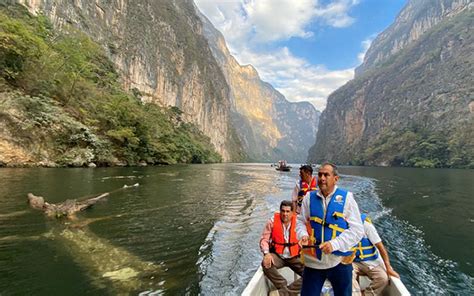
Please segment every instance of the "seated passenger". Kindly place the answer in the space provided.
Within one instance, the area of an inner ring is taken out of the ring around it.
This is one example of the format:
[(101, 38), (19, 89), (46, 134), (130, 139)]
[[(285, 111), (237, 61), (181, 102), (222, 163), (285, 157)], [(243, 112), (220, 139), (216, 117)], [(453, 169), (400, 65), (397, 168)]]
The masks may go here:
[(300, 278), (289, 285), (284, 277), (278, 271), (278, 269), (286, 266), (290, 268), (296, 273), (301, 276), (303, 270), (303, 266), (299, 258), (299, 253), (300, 249), (296, 235), (296, 214), (293, 213), (293, 205), (291, 201), (286, 200), (281, 202), (280, 207), (280, 212), (276, 212), (272, 218), (268, 221), (263, 231), (260, 243), (261, 250), (264, 256), (262, 263), (263, 271), (266, 276), (275, 286), (278, 290), (279, 295), (297, 295), (300, 291), (302, 283), (302, 279)]
[[(354, 270), (353, 275), (353, 284), (355, 292), (360, 292), (364, 295), (381, 295), (383, 290), (388, 283), (389, 277), (392, 276), (400, 278), (399, 274), (391, 267), (388, 254), (377, 232), (370, 219), (366, 214), (362, 214), (361, 217), (363, 223), (365, 235), (362, 239), (353, 249), (356, 251), (353, 266)], [(370, 284), (364, 291), (360, 291), (358, 280), (359, 275), (368, 276), (371, 280)], [(378, 257), (380, 253), (382, 258)]]

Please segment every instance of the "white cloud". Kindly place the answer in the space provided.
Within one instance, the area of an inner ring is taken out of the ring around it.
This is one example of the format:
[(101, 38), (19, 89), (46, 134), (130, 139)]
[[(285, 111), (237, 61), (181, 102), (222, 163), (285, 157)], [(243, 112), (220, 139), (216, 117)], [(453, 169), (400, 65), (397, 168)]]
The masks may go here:
[(315, 3), (311, 0), (302, 0), (298, 1), (290, 0), (254, 0), (245, 4), (244, 8), (247, 14), (247, 19), (252, 25), (254, 35), (252, 38), (255, 43), (287, 39), (291, 37), (300, 37), (304, 38), (312, 36), (312, 32), (306, 31), (305, 28), (309, 23), (313, 16), (313, 12), (315, 8)]
[(232, 52), (234, 45), (238, 47), (249, 43), (249, 39), (251, 38), (252, 24), (248, 20), (243, 5), (240, 1), (227, 1), (205, 0), (194, 0), (200, 10), (224, 36), (228, 45)]
[(337, 0), (332, 2), (325, 6), (320, 6), (316, 8), (315, 12), (315, 16), (321, 19), (326, 23), (332, 26), (340, 28), (349, 26), (354, 23), (355, 19), (348, 15), (350, 8), (358, 4), (360, 2), (357, 0)]
[(355, 20), (348, 15), (349, 9), (360, 2), (357, 0), (334, 0), (330, 3), (326, 5), (319, 4), (319, 0), (229, 0), (225, 1), (215, 0), (195, 0), (196, 4), (199, 8), (224, 35), (228, 43), (235, 47), (236, 42), (243, 41), (250, 42), (255, 44), (288, 39), (292, 37), (296, 37), (307, 38), (312, 36), (313, 32), (307, 30), (308, 25), (312, 22), (319, 22), (323, 24), (338, 27), (345, 27), (351, 25)]
[(231, 52), (241, 64), (252, 64), (258, 71), (262, 79), (270, 83), (291, 101), (309, 101), (319, 110), (323, 110), (326, 105), (327, 96), (333, 91), (354, 77), (354, 68), (335, 71), (330, 71), (322, 65), (313, 65), (305, 60), (295, 56), (286, 47), (269, 50), (262, 52), (262, 47), (268, 48), (274, 41), (283, 41), (293, 37), (306, 38), (311, 37), (314, 33), (308, 30), (309, 25), (314, 22), (325, 26), (344, 27), (351, 25), (355, 20), (349, 16), (350, 8), (358, 4), (360, 0), (334, 0), (327, 4), (322, 4), (317, 0), (229, 0), (225, 1), (213, 0), (195, 0), (197, 6), (211, 21), (214, 25), (224, 36)]
[(263, 81), (268, 81), (290, 101), (309, 101), (319, 110), (323, 110), (326, 105), (326, 100), (328, 95), (354, 77), (354, 68), (335, 71), (331, 71), (320, 65), (312, 65), (303, 59), (296, 57), (286, 48), (282, 48), (276, 51), (263, 54), (258, 54), (248, 51), (242, 53), (243, 59), (257, 68)]

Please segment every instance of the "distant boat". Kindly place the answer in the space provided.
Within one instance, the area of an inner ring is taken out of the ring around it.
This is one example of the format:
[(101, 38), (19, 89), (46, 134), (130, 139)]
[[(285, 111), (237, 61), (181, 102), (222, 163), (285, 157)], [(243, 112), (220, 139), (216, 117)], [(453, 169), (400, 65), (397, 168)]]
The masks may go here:
[[(252, 296), (269, 295), (270, 292), (276, 289), (270, 281), (266, 278), (264, 274), (261, 266), (260, 266), (244, 290), (241, 295), (244, 296)], [(381, 295), (388, 296), (409, 296), (410, 294), (400, 279), (394, 277), (390, 277), (390, 284), (386, 286)], [(285, 267), (278, 270), (289, 283), (293, 282), (293, 281), (299, 277), (292, 270), (287, 267)], [(332, 295), (332, 289), (329, 282), (325, 281), (321, 295)], [(366, 288), (370, 283), (370, 279), (362, 275), (359, 280), (361, 287)]]
[(291, 167), (292, 166), (287, 165), (287, 162), (285, 160), (281, 160), (276, 164), (276, 168), (275, 169), (279, 171), (290, 171)]

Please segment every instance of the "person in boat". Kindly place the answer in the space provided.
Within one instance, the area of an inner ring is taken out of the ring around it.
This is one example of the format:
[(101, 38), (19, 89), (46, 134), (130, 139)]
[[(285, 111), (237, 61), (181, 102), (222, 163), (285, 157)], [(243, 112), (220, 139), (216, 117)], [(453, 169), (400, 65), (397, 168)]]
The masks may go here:
[[(364, 230), (364, 236), (362, 239), (353, 249), (355, 257), (353, 264), (354, 271), (353, 274), (353, 284), (356, 292), (360, 292), (364, 295), (380, 295), (387, 284), (391, 275), (400, 279), (399, 275), (391, 266), (388, 254), (376, 229), (372, 223), (370, 218), (365, 214), (361, 214)], [(360, 287), (357, 280), (360, 275), (368, 276), (371, 281), (370, 285), (363, 291), (360, 291)]]
[(299, 214), (301, 212), (301, 208), (302, 202), (304, 197), (308, 191), (313, 191), (317, 189), (317, 182), (316, 178), (312, 175), (314, 171), (310, 165), (302, 165), (299, 170), (299, 174), (300, 178), (297, 182), (292, 193), (292, 198), (293, 206), (295, 213)]
[(327, 279), (331, 282), (335, 295), (352, 295), (352, 264), (346, 264), (345, 259), (351, 258), (353, 246), (362, 239), (364, 232), (359, 209), (352, 193), (336, 186), (339, 178), (337, 168), (334, 164), (326, 162), (320, 167), (318, 173), (318, 190), (309, 192), (309, 196), (303, 199), (301, 211), (297, 218), (297, 234), (303, 247), (302, 258), (305, 266), (303, 274), (303, 280), (301, 296), (320, 295), (325, 280)]
[(267, 277), (274, 285), (278, 290), (279, 295), (297, 295), (301, 289), (302, 279), (300, 278), (289, 285), (284, 277), (278, 271), (278, 269), (286, 266), (290, 268), (296, 273), (301, 276), (304, 268), (299, 258), (300, 248), (296, 235), (296, 214), (293, 213), (293, 206), (292, 202), (288, 200), (283, 200), (280, 205), (280, 211), (275, 213), (273, 217), (269, 219), (263, 231), (260, 242), (260, 248), (263, 254), (262, 267), (264, 273)]

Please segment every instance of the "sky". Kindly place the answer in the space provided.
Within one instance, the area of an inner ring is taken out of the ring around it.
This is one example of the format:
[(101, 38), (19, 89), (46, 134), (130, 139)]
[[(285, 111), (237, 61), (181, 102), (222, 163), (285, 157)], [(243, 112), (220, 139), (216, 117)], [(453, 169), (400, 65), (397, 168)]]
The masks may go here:
[(321, 111), (325, 108), (327, 97), (335, 90), (354, 77), (354, 69), (362, 62), (366, 52), (374, 38), (392, 23), (408, 0), (194, 0), (200, 10), (224, 36), (231, 53), (241, 65), (251, 64), (256, 68), (262, 80), (270, 83), (290, 101), (308, 101)]

